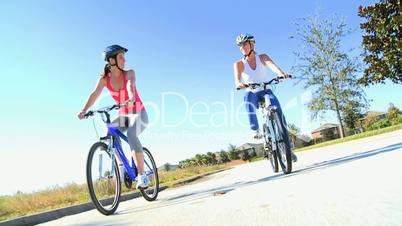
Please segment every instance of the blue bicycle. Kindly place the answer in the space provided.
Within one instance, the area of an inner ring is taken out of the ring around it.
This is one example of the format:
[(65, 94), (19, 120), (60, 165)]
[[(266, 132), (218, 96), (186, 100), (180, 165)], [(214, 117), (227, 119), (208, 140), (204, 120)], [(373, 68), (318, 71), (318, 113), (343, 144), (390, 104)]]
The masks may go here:
[[(117, 128), (112, 125), (109, 112), (115, 109), (119, 109), (121, 105), (115, 105), (98, 110), (90, 111), (85, 114), (85, 119), (98, 113), (102, 116), (102, 120), (106, 123), (108, 131), (106, 136), (100, 138), (100, 141), (94, 143), (90, 149), (87, 160), (86, 172), (87, 178), (87, 182), (90, 195), (92, 201), (98, 211), (105, 215), (109, 215), (114, 213), (119, 205), (121, 193), (121, 180), (123, 180), (127, 188), (131, 188), (133, 181), (135, 181), (138, 175), (138, 172), (133, 158), (131, 156), (131, 165), (125, 155), (119, 138), (127, 142), (127, 137)], [(159, 189), (159, 181), (157, 168), (154, 160), (149, 150), (144, 147), (144, 171), (150, 180), (149, 188), (139, 190), (147, 201), (154, 201), (157, 197)], [(116, 156), (120, 161), (125, 169), (124, 175), (120, 175), (119, 168), (117, 163)]]

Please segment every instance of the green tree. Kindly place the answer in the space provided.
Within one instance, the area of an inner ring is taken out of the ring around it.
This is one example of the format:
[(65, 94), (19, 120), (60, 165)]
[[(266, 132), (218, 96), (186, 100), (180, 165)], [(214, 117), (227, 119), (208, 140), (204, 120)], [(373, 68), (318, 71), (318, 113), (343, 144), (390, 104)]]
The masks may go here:
[(244, 161), (249, 161), (250, 159), (251, 158), (249, 153), (248, 150), (241, 150), (239, 153), (239, 157)]
[(364, 70), (364, 76), (358, 81), (365, 85), (380, 83), (384, 83), (385, 79), (389, 79), (395, 83), (402, 83), (402, 25), (401, 2), (400, 0), (381, 0), (380, 2), (369, 6), (359, 6), (359, 16), (364, 18), (367, 20), (359, 26), (363, 29), (365, 33), (363, 36), (363, 46), (365, 50), (364, 62), (369, 66)]
[(201, 161), (202, 165), (210, 165), (211, 161), (213, 161), (209, 158), (210, 157), (205, 154), (201, 154)]
[(390, 103), (387, 114), (388, 118), (389, 121), (391, 125), (395, 125), (399, 123), (399, 120), (401, 112), (397, 107), (395, 107), (393, 103)]
[(210, 163), (210, 164), (214, 165), (217, 164), (216, 155), (215, 154), (211, 152), (207, 152), (207, 155), (209, 159)]
[(238, 152), (236, 150), (232, 150), (228, 152), (228, 156), (230, 160), (235, 160), (239, 159)]
[(183, 169), (189, 167), (190, 165), (190, 160), (188, 159), (184, 160), (183, 160), (179, 162), (179, 168)]
[(231, 160), (235, 160), (239, 159), (238, 152), (236, 149), (236, 146), (235, 145), (229, 144), (228, 151), (229, 159)]
[(230, 161), (229, 157), (227, 153), (228, 152), (226, 152), (222, 150), (222, 151), (219, 152), (220, 160), (221, 163), (225, 163)]
[(300, 129), (295, 125), (291, 123), (289, 123), (288, 126), (289, 136), (291, 139), (291, 141), (293, 145), (293, 147), (295, 146), (297, 138), (298, 137), (300, 133)]
[(352, 100), (345, 105), (345, 108), (343, 112), (342, 113), (343, 119), (346, 126), (348, 128), (354, 133), (356, 133), (356, 127), (357, 129), (359, 123), (359, 119), (363, 116), (362, 111), (362, 109), (366, 109), (368, 107), (363, 104), (357, 101), (354, 101)]
[(197, 166), (198, 165), (196, 160), (193, 158), (189, 160), (189, 166)]
[(370, 112), (371, 113), (367, 114), (364, 120), (364, 126), (366, 130), (370, 130), (373, 124), (374, 125), (378, 120), (378, 115), (374, 113)]
[(194, 158), (194, 160), (198, 166), (204, 165), (203, 164), (203, 159), (202, 155), (198, 154), (196, 154)]
[(350, 32), (346, 28), (346, 23), (342, 20), (335, 25), (333, 19), (328, 19), (322, 20), (317, 16), (315, 17), (305, 18), (301, 24), (298, 24), (297, 35), (301, 40), (301, 50), (295, 53), (298, 59), (298, 63), (293, 67), (301, 76), (305, 82), (305, 88), (310, 88), (313, 90), (312, 99), (308, 106), (314, 118), (327, 111), (334, 111), (341, 127), (340, 135), (344, 138), (344, 127), (342, 115), (348, 105), (352, 101), (367, 104), (364, 92), (362, 88), (357, 82), (356, 74), (360, 67), (358, 59), (351, 59), (348, 54), (342, 51), (341, 44), (341, 39)]

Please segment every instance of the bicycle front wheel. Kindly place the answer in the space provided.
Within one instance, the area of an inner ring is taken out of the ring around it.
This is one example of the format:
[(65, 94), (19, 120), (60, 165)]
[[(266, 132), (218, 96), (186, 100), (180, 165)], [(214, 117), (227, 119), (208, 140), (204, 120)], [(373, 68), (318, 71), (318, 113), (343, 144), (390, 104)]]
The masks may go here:
[(143, 147), (144, 155), (144, 171), (148, 177), (150, 181), (150, 183), (147, 189), (140, 189), (140, 191), (145, 199), (148, 201), (154, 201), (157, 197), (159, 190), (159, 184), (158, 171), (154, 160), (150, 152), (147, 148)]
[(290, 173), (292, 170), (291, 150), (290, 146), (289, 139), (286, 127), (284, 126), (282, 118), (278, 112), (274, 112), (274, 121), (275, 119), (274, 127), (276, 134), (277, 147), (278, 159), (282, 169), (282, 171), (286, 174)]
[(98, 211), (105, 215), (109, 215), (114, 213), (119, 205), (121, 190), (120, 177), (119, 173), (118, 166), (114, 157), (108, 152), (108, 147), (105, 143), (101, 142), (96, 142), (91, 148), (88, 155), (87, 162), (87, 167), (86, 171), (87, 177), (87, 183), (91, 199), (94, 205)]
[(273, 152), (272, 143), (269, 139), (270, 139), (270, 136), (268, 128), (266, 123), (263, 124), (264, 143), (264, 150), (266, 153), (268, 159), (272, 167), (272, 169), (275, 173), (279, 171), (278, 163), (278, 159), (277, 154), (274, 150)]

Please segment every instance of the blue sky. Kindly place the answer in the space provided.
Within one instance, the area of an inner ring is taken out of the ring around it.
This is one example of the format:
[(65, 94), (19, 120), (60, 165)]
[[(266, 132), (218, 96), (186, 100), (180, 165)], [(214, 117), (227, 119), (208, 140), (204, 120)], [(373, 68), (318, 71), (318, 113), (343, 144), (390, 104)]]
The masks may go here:
[[(147, 107), (152, 125), (140, 136), (144, 145), (151, 149), (159, 165), (168, 162), (174, 162), (208, 151), (219, 151), (230, 143), (240, 145), (246, 142), (253, 142), (248, 129), (246, 116), (237, 114), (235, 110), (241, 103), (243, 93), (234, 90), (233, 77), (233, 62), (241, 57), (234, 40), (237, 34), (247, 32), (254, 34), (257, 41), (256, 51), (268, 53), (283, 70), (288, 71), (296, 61), (292, 52), (296, 50), (298, 42), (288, 37), (295, 34), (297, 20), (320, 11), (324, 15), (345, 16), (348, 27), (356, 31), (344, 39), (343, 45), (345, 49), (359, 47), (361, 42), (360, 19), (357, 15), (358, 6), (371, 4), (375, 1), (260, 1), (205, 1), (67, 1), (62, 3), (54, 1), (13, 1), (3, 2), (0, 8), (0, 42), (1, 86), (0, 93), (3, 97), (1, 122), (4, 128), (0, 135), (2, 144), (0, 166), (1, 172), (14, 172), (5, 176), (8, 184), (0, 188), (0, 194), (9, 194), (18, 190), (30, 191), (68, 182), (84, 182), (86, 154), (90, 146), (97, 138), (91, 120), (80, 121), (75, 118), (95, 84), (104, 64), (101, 53), (106, 45), (119, 44), (128, 48), (126, 67), (136, 69), (138, 90)], [(311, 120), (307, 117), (304, 105), (308, 92), (289, 81), (278, 86), (275, 91), (281, 102), (288, 121), (297, 125), (306, 133), (326, 122), (335, 122), (334, 114), (327, 114), (323, 120)], [(400, 86), (388, 84), (366, 88), (366, 94), (371, 101), (371, 110), (385, 111), (391, 101), (402, 108)], [(113, 102), (105, 90), (101, 100), (96, 106), (103, 106)], [(183, 120), (187, 108), (197, 113)], [(211, 126), (210, 121), (221, 122), (227, 119), (223, 126)], [(172, 124), (183, 121), (179, 126), (164, 126), (159, 115), (167, 124)], [(96, 126), (101, 134), (104, 128), (96, 121)], [(156, 110), (153, 106), (161, 107), (164, 102), (163, 112)], [(205, 125), (198, 128), (194, 123)]]

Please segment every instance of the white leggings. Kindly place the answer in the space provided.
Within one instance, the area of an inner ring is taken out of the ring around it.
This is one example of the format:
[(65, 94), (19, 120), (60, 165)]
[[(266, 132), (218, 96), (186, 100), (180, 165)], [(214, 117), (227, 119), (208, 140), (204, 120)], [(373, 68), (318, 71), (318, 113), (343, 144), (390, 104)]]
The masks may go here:
[(113, 125), (123, 132), (127, 131), (127, 137), (129, 145), (131, 150), (137, 152), (143, 152), (143, 148), (138, 136), (147, 126), (148, 124), (148, 116), (146, 110), (141, 111), (134, 114), (123, 115), (119, 116), (112, 121)]

